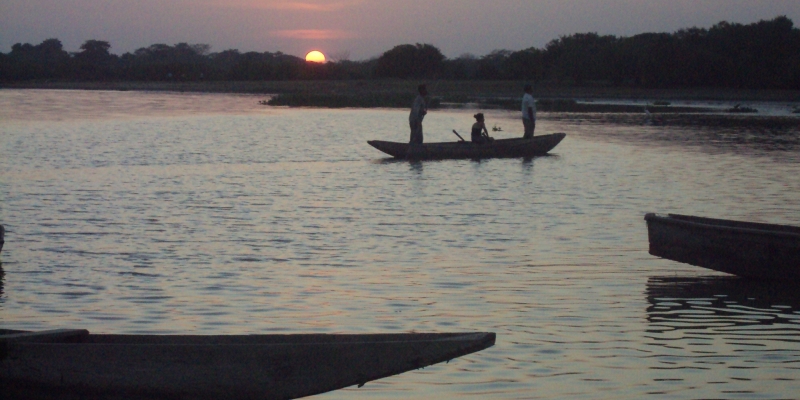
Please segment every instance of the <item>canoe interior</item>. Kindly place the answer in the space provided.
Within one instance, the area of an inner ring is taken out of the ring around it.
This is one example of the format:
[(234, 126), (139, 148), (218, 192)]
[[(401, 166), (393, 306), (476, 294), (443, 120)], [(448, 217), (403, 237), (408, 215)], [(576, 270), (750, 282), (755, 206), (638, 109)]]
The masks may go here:
[(189, 398), (201, 400), (222, 399), (290, 399), (309, 396), (364, 383), (442, 362), (491, 347), (495, 341), (495, 333), (435, 333), (350, 335), (346, 334), (249, 335), (121, 335), (91, 334), (84, 330), (62, 330), (39, 332), (5, 331), (0, 331), (0, 383), (26, 397), (59, 393), (83, 395), (121, 396), (125, 398)]
[(736, 221), (671, 214), (666, 216), (653, 214), (648, 214), (644, 217), (647, 222), (650, 254), (667, 259), (753, 279), (777, 279), (800, 280), (800, 228), (793, 226)]

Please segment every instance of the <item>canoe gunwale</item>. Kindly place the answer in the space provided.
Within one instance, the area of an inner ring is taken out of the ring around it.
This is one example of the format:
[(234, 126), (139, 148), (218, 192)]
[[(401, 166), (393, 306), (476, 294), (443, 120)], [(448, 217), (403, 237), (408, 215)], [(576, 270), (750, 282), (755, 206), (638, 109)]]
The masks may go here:
[(800, 227), (786, 225), (768, 224), (688, 216), (672, 214), (666, 216), (649, 213), (644, 216), (647, 224), (649, 247), (649, 254), (662, 258), (752, 279), (763, 280), (787, 280), (800, 281), (800, 232)]
[[(781, 230), (776, 230), (762, 229), (751, 227), (708, 223), (716, 221), (723, 223), (727, 222), (736, 223), (740, 221), (735, 221), (697, 217), (688, 216), (677, 214), (669, 214), (665, 216), (653, 213), (648, 213), (645, 217), (645, 221), (652, 222), (650, 221), (671, 225), (689, 227), (707, 230), (714, 230), (722, 232), (733, 232), (754, 235), (774, 236), (800, 240), (800, 233), (789, 232)], [(750, 225), (757, 225), (766, 228), (771, 226), (785, 228), (796, 228), (791, 226), (754, 223), (743, 223), (741, 224)], [(689, 218), (699, 218), (699, 220), (687, 219)]]

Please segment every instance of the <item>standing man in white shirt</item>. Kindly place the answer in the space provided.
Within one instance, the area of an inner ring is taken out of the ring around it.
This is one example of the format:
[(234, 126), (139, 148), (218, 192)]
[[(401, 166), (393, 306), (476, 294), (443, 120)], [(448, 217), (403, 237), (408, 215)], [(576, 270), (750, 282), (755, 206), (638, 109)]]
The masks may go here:
[(418, 94), (413, 103), (409, 118), (409, 122), (411, 130), (410, 139), (411, 144), (423, 144), (423, 138), (422, 121), (427, 112), (426, 96), (428, 95), (426, 87), (424, 84), (418, 86)]
[(536, 107), (535, 100), (532, 95), (532, 85), (527, 84), (523, 87), (525, 93), (522, 98), (522, 117), (524, 128), (524, 139), (532, 139), (534, 135), (536, 116)]

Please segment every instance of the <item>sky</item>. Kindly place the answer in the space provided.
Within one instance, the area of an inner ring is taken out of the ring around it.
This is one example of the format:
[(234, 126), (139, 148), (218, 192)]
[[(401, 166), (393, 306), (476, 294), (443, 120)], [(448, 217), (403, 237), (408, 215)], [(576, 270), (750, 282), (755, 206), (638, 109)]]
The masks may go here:
[(576, 33), (596, 32), (601, 35), (629, 36), (646, 32), (674, 32), (681, 29), (695, 27), (708, 28), (721, 21), (746, 24), (786, 15), (800, 27), (800, 0), (0, 0), (0, 52), (9, 53), (14, 43), (38, 44), (49, 38), (60, 39), (66, 51), (75, 52), (87, 40), (102, 40), (111, 43), (110, 53), (119, 55), (155, 44), (209, 44), (212, 52), (236, 49), (242, 52), (281, 52), (302, 57), (311, 50), (320, 50), (330, 59), (364, 60), (376, 57), (400, 44), (427, 43), (438, 47), (447, 58), (454, 58), (466, 54), (481, 56), (498, 49), (519, 50), (533, 47), (542, 48), (553, 39)]

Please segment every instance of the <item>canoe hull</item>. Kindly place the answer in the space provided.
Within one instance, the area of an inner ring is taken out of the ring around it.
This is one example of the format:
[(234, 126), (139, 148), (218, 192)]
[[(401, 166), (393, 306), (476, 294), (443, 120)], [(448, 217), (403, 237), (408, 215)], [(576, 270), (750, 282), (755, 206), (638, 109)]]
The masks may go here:
[(19, 388), (34, 388), (60, 392), (122, 395), (127, 396), (208, 399), (290, 399), (317, 394), (374, 380), (445, 361), (492, 346), (496, 336), (492, 333), (437, 334), (317, 335), (148, 336), (132, 335), (92, 335), (86, 333), (69, 339), (78, 343), (8, 341), (0, 355), (0, 382)]
[(671, 214), (667, 216), (648, 214), (644, 217), (648, 226), (649, 253), (655, 256), (740, 276), (757, 279), (779, 279), (800, 280), (800, 228), (791, 226), (754, 223), (686, 216)]
[(532, 139), (499, 139), (487, 144), (474, 144), (470, 142), (441, 142), (427, 143), (420, 145), (412, 145), (408, 143), (393, 142), (374, 140), (367, 143), (379, 150), (396, 158), (416, 160), (439, 159), (467, 159), (525, 157), (529, 157), (545, 155), (560, 143), (566, 135), (562, 133), (545, 135), (536, 136)]

